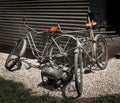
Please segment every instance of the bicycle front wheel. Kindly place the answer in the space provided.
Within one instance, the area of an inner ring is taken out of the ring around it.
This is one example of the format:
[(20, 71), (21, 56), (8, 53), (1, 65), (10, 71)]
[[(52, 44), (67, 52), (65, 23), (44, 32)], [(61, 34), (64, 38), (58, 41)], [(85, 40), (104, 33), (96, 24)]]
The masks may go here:
[[(54, 65), (60, 67), (58, 66), (62, 67), (69, 68), (68, 70), (62, 70), (62, 71), (67, 73), (67, 79), (64, 79), (64, 81), (62, 89), (62, 95), (65, 97), (71, 97), (73, 98), (77, 96), (77, 93), (75, 85), (75, 81), (73, 77), (74, 69), (74, 52), (76, 48), (76, 38), (74, 38), (74, 36), (66, 34), (63, 35), (58, 37), (55, 40), (56, 43), (53, 42), (50, 48), (50, 54), (49, 52), (50, 59), (53, 64)], [(59, 68), (62, 69), (64, 68)], [(70, 71), (72, 72), (69, 72)]]
[(26, 39), (20, 39), (17, 43), (13, 50), (11, 52), (8, 56), (6, 61), (5, 64), (6, 69), (10, 71), (14, 71), (12, 69), (19, 61), (21, 59), (19, 58), (23, 56), (26, 50), (27, 44), (27, 43)]
[[(75, 70), (74, 68), (75, 78), (75, 84), (78, 96), (77, 94), (77, 97), (81, 96), (82, 92), (83, 82), (83, 75), (82, 71), (83, 67), (82, 56), (82, 52), (78, 53), (77, 51), (75, 54), (74, 60), (75, 66), (74, 65)], [(80, 54), (81, 54), (81, 55), (80, 56)]]
[(96, 34), (94, 41), (95, 39), (94, 48), (94, 53), (96, 60), (96, 62), (99, 68), (101, 69), (105, 69), (108, 63), (108, 52), (107, 45), (106, 41), (102, 35), (98, 34), (97, 36)]

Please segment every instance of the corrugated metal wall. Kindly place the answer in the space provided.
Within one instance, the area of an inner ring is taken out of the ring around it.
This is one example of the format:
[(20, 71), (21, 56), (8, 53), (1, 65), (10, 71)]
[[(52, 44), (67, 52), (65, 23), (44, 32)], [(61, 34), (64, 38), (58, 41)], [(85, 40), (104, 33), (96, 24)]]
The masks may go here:
[[(60, 23), (62, 27), (63, 30), (77, 30), (85, 27), (86, 20), (89, 3), (89, 0), (0, 0), (0, 44), (13, 45), (15, 45), (14, 44), (18, 38), (23, 36), (25, 32), (22, 30), (21, 29), (22, 23), (23, 25), (22, 19), (25, 15), (26, 19), (27, 17), (26, 21), (30, 26), (39, 31), (43, 30), (52, 26), (57, 26), (57, 23)], [(36, 39), (37, 42), (40, 39)]]

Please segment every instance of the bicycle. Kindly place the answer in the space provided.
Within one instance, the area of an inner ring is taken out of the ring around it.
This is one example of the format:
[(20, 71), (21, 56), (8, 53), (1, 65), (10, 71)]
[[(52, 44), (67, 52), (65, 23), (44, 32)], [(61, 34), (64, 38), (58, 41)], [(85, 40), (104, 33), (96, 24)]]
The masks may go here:
[[(70, 49), (70, 46), (66, 44), (66, 42), (62, 42), (64, 41), (60, 39), (64, 39), (66, 41), (66, 38), (63, 38), (58, 32), (58, 28), (56, 27), (52, 27), (41, 32), (39, 32), (32, 28), (28, 25), (26, 23), (24, 17), (23, 22), (24, 25), (27, 29), (27, 34), (19, 40), (17, 42), (14, 48), (9, 54), (6, 60), (5, 65), (6, 69), (10, 71), (15, 71), (16, 69), (15, 67), (19, 65), (21, 65), (21, 59), (24, 55), (26, 51), (27, 47), (27, 44), (29, 44), (30, 48), (32, 52), (32, 53), (38, 61), (40, 65), (39, 67), (41, 70), (41, 75), (43, 84), (45, 85), (46, 83), (51, 84), (56, 88), (57, 87), (61, 87), (65, 85), (71, 80), (73, 76), (74, 56), (74, 50), (67, 51)], [(34, 39), (34, 37), (38, 36), (39, 35), (44, 35), (48, 37), (46, 41), (45, 45), (42, 52), (36, 46)], [(34, 34), (34, 35), (32, 34), (33, 32)]]
[[(108, 55), (107, 44), (105, 38), (100, 34), (96, 34), (100, 32), (98, 32), (95, 34), (94, 30), (94, 26), (98, 23), (91, 21), (88, 17), (89, 21), (86, 25), (86, 26), (90, 28), (87, 30), (72, 31), (68, 31), (66, 32), (61, 29), (60, 25), (58, 25), (59, 27), (60, 32), (62, 33), (62, 37), (60, 38), (59, 36), (56, 40), (56, 42), (61, 44), (60, 41), (65, 38), (66, 38), (66, 45), (72, 44), (70, 49), (67, 50), (67, 52), (74, 51), (74, 63), (73, 68), (74, 66), (73, 72), (73, 76), (71, 80), (63, 88), (63, 95), (67, 97), (72, 97), (76, 98), (80, 96), (81, 96), (83, 87), (83, 76), (84, 60), (89, 59), (89, 63), (90, 65), (89, 69), (91, 70), (91, 68), (97, 64), (98, 67), (102, 70), (106, 68), (108, 61)], [(87, 42), (90, 45), (91, 49), (90, 53), (89, 51), (88, 53), (85, 49), (86, 44), (87, 46)], [(72, 84), (69, 88), (69, 85), (71, 82)], [(83, 36), (79, 37), (79, 35), (80, 34)], [(68, 94), (67, 91), (67, 85), (68, 87)], [(53, 62), (57, 62), (57, 58), (56, 60)], [(73, 84), (76, 87), (72, 87)], [(53, 51), (54, 47), (54, 45), (52, 48)], [(50, 53), (51, 56), (52, 52), (52, 50)], [(87, 34), (87, 36), (84, 35)], [(71, 34), (73, 35), (70, 35)], [(73, 92), (75, 93), (72, 93)]]
[[(96, 63), (102, 69), (104, 69), (106, 67), (107, 63), (107, 47), (106, 42), (102, 36), (100, 35), (96, 35), (94, 38), (94, 32), (92, 27), (93, 23), (91, 22), (89, 30), (72, 31), (64, 32), (61, 29), (60, 25), (57, 26), (59, 27), (53, 27), (49, 29), (44, 30), (46, 31), (39, 32), (27, 25), (24, 19), (24, 26), (27, 27), (28, 31), (28, 35), (27, 33), (23, 38), (19, 40), (14, 48), (8, 56), (5, 65), (6, 69), (7, 69), (10, 71), (14, 71), (14, 66), (18, 65), (21, 57), (24, 55), (27, 47), (27, 41), (30, 46), (30, 50), (31, 48), (33, 54), (36, 58), (40, 64), (41, 71), (41, 75), (43, 83), (44, 85), (45, 83), (46, 82), (52, 84), (55, 88), (58, 87), (62, 88), (63, 94), (63, 96), (68, 97), (70, 96), (71, 97), (77, 98), (78, 97), (82, 94), (82, 81), (83, 83), (82, 79), (83, 59), (83, 54), (85, 54), (90, 58), (91, 62)], [(51, 43), (50, 44), (48, 40), (42, 52), (38, 50), (34, 41), (32, 33), (29, 31), (32, 31), (37, 34), (33, 36), (35, 36), (45, 34), (48, 36), (51, 41)], [(89, 41), (92, 47), (92, 56), (91, 56), (85, 51), (84, 46), (86, 41)], [(72, 85), (76, 87), (72, 89), (74, 90), (72, 91), (76, 91), (76, 94), (70, 94), (71, 90), (69, 92), (67, 96), (67, 94), (66, 89), (69, 83), (71, 83), (72, 80)], [(104, 66), (100, 61), (100, 60), (103, 56), (103, 54), (102, 54), (105, 50), (106, 56), (105, 55), (106, 58)], [(89, 32), (87, 36), (88, 37), (78, 37), (79, 33), (85, 33)], [(103, 46), (99, 45), (99, 38), (104, 43)], [(73, 35), (70, 34), (75, 34), (75, 36)], [(103, 51), (101, 50), (102, 48), (103, 50)], [(60, 35), (59, 33), (60, 31)]]

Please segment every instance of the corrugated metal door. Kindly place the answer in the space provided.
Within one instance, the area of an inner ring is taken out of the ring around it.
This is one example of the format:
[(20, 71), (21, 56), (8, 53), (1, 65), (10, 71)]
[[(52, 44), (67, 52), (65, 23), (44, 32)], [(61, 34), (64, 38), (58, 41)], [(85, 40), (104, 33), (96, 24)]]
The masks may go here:
[(109, 27), (108, 26), (108, 30), (115, 30), (116, 32), (116, 34), (120, 35), (120, 19), (119, 21), (120, 17), (118, 10), (119, 11), (120, 10), (119, 1), (114, 1), (106, 0), (106, 4), (107, 10), (106, 9), (107, 13), (107, 23)]
[(106, 22), (106, 6), (105, 2), (107, 1), (103, 0), (90, 0), (90, 8), (91, 12), (95, 12), (98, 13), (101, 19), (101, 22)]
[[(63, 30), (77, 30), (85, 27), (86, 20), (89, 3), (89, 0), (0, 0), (0, 44), (13, 45), (15, 45), (14, 44), (18, 38), (23, 36), (25, 32), (22, 30), (21, 29), (21, 28), (23, 24), (22, 19), (25, 15), (26, 19), (27, 17), (26, 21), (30, 26), (39, 31), (41, 31), (52, 26), (57, 26), (58, 23), (60, 23), (62, 27)], [(38, 40), (37, 38), (36, 41)]]

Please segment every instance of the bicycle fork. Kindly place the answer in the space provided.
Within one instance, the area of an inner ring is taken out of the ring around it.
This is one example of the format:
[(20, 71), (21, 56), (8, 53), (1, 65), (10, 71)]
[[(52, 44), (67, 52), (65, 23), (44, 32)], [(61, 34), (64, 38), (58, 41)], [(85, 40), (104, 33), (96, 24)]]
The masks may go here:
[(77, 46), (74, 52), (75, 54), (78, 53), (78, 56), (79, 66), (81, 69), (82, 71), (83, 69), (83, 61), (82, 57), (83, 51), (81, 47), (82, 47), (80, 41), (79, 43), (79, 38), (77, 36), (76, 40), (76, 44)]

